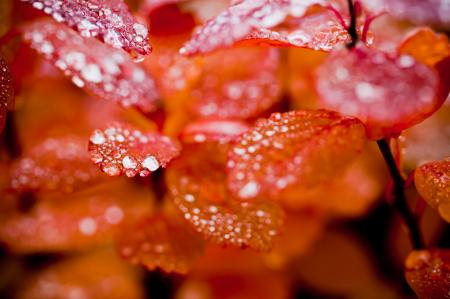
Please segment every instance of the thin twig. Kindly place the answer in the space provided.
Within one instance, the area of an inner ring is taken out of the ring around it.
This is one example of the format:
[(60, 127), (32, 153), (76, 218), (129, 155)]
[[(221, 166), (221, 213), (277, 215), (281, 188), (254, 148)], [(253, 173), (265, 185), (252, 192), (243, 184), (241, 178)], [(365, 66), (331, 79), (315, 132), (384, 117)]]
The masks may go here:
[(394, 198), (392, 204), (394, 208), (398, 211), (409, 230), (409, 233), (412, 245), (414, 249), (420, 249), (424, 248), (424, 244), (422, 238), (417, 220), (415, 216), (411, 211), (408, 205), (405, 194), (404, 190), (405, 186), (405, 181), (401, 175), (391, 151), (389, 143), (386, 139), (382, 139), (377, 141), (378, 146), (386, 162), (390, 172), (394, 185), (393, 192), (394, 190)]
[(355, 6), (353, 0), (348, 0), (348, 5), (350, 17), (350, 23), (347, 29), (348, 32), (351, 38), (351, 42), (347, 44), (347, 48), (350, 49), (354, 48), (358, 41), (358, 37), (356, 25), (356, 15)]

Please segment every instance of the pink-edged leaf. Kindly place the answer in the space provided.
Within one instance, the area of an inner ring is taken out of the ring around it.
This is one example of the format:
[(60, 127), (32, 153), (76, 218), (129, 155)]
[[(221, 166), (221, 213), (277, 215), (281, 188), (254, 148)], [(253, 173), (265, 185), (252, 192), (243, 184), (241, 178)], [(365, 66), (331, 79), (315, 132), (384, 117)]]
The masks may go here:
[(364, 0), (368, 7), (375, 11), (380, 11), (384, 10), (398, 18), (404, 19), (419, 24), (430, 24), (448, 28), (450, 28), (450, 6), (447, 0), (398, 0), (394, 1), (390, 0)]
[(91, 135), (89, 142), (89, 151), (93, 162), (99, 166), (102, 171), (111, 176), (118, 176), (124, 174), (129, 177), (133, 177), (139, 174), (141, 177), (145, 177), (154, 171), (161, 167), (165, 168), (171, 160), (179, 154), (180, 149), (177, 143), (168, 137), (155, 132), (143, 132), (132, 126), (119, 123), (113, 123), (103, 130), (95, 130)]
[(416, 188), (419, 193), (426, 201), (429, 205), (438, 210), (439, 214), (448, 222), (450, 222), (450, 157), (443, 160), (430, 162), (419, 167), (415, 170), (414, 179)]
[(319, 68), (316, 73), (316, 87), (320, 97), (322, 107), (359, 118), (366, 126), (368, 137), (374, 140), (386, 137), (395, 136), (403, 130), (422, 121), (439, 108), (445, 99), (439, 96), (439, 79), (436, 71), (429, 67), (418, 62), (408, 55), (393, 56), (377, 50), (360, 46), (349, 51), (345, 49), (334, 51)]
[(129, 231), (125, 232), (119, 237), (118, 246), (121, 256), (135, 264), (143, 264), (147, 269), (152, 270), (159, 268), (166, 272), (187, 273), (195, 259), (199, 257), (204, 251), (204, 242), (200, 236), (191, 231), (183, 224), (168, 216), (161, 214), (156, 215), (139, 220), (132, 228), (133, 234)]
[(98, 179), (101, 173), (94, 167), (90, 161), (88, 152), (86, 139), (78, 136), (62, 136), (64, 137), (47, 138), (24, 155), (11, 166), (11, 188), (17, 191), (39, 191), (37, 190), (50, 191), (55, 190), (65, 192), (71, 192), (91, 184)]
[(297, 17), (303, 16), (310, 7), (316, 4), (326, 4), (321, 0), (292, 1), (288, 0), (243, 0), (232, 4), (228, 9), (217, 16), (207, 21), (205, 25), (196, 30), (191, 40), (186, 43), (179, 52), (185, 55), (204, 54), (220, 48), (231, 46), (237, 42), (243, 40), (262, 29), (269, 29), (280, 24), (290, 15)]
[(52, 62), (67, 76), (71, 78), (74, 84), (101, 98), (116, 102), (125, 107), (134, 106), (146, 112), (156, 110), (156, 102), (159, 98), (153, 79), (138, 65), (133, 62), (124, 52), (109, 47), (92, 38), (84, 38), (69, 28), (50, 19), (42, 19), (23, 26), (24, 37), (31, 45), (37, 51)]
[(280, 234), (284, 218), (283, 210), (275, 204), (267, 201), (251, 202), (239, 201), (230, 194), (226, 187), (226, 177), (225, 170), (227, 145), (209, 143), (185, 148), (181, 156), (172, 163), (167, 172), (166, 181), (168, 185), (170, 196), (187, 221), (208, 240), (221, 245), (229, 245), (243, 248), (247, 247), (257, 250), (265, 251), (271, 249), (275, 237)]
[(245, 122), (233, 120), (209, 119), (201, 119), (197, 121), (189, 124), (185, 127), (181, 133), (181, 139), (184, 143), (188, 143), (217, 142), (221, 142), (225, 143), (229, 142), (249, 129), (249, 126)]
[(0, 56), (0, 134), (3, 130), (5, 125), (7, 110), (12, 108), (13, 104), (14, 92), (12, 78), (9, 67), (3, 57)]
[(420, 299), (440, 299), (449, 298), (450, 288), (450, 251), (443, 249), (430, 249), (428, 250), (422, 250), (412, 251), (408, 256), (405, 262), (405, 275), (408, 283)]
[(199, 78), (191, 84), (187, 100), (188, 110), (197, 117), (210, 117), (240, 119), (246, 119), (254, 117), (266, 111), (281, 99), (282, 85), (280, 71), (280, 54), (278, 49), (264, 48), (249, 48), (245, 47), (228, 49), (203, 57)]
[(134, 56), (147, 55), (151, 53), (151, 47), (148, 40), (148, 30), (146, 26), (137, 22), (130, 12), (126, 4), (121, 0), (66, 0), (62, 1), (58, 0), (21, 0), (23, 1), (32, 4), (34, 8), (41, 10), (45, 13), (52, 16), (56, 21), (67, 25), (78, 31), (82, 36), (89, 37), (95, 37), (107, 44), (115, 48), (121, 48), (129, 52)]
[(246, 37), (245, 42), (260, 43), (264, 43), (277, 46), (294, 47), (307, 48), (324, 51), (329, 51), (339, 44), (345, 43), (350, 41), (350, 37), (347, 31), (344, 27), (330, 10), (324, 10), (324, 11), (292, 20), (289, 25), (290, 30), (278, 29), (273, 30), (267, 29), (260, 29), (254, 31)]
[(342, 171), (363, 149), (366, 139), (363, 124), (358, 120), (351, 117), (344, 117), (337, 113), (323, 110), (300, 110), (286, 113), (275, 113), (268, 119), (259, 120), (255, 127), (242, 135), (236, 142), (229, 152), (227, 165), (228, 171), (228, 187), (239, 198), (247, 199), (259, 197), (282, 198), (283, 194), (299, 187), (304, 187), (308, 188), (331, 179)]

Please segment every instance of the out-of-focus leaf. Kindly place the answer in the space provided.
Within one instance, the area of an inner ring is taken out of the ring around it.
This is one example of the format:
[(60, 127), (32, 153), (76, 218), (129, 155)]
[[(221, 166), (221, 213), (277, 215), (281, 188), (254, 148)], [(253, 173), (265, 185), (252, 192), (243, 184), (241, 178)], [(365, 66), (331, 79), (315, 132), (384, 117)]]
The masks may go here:
[(148, 39), (148, 30), (146, 26), (137, 22), (129, 10), (126, 4), (121, 0), (66, 0), (62, 1), (56, 0), (20, 0), (31, 4), (34, 7), (53, 17), (56, 21), (67, 25), (78, 31), (83, 37), (95, 37), (112, 47), (117, 48), (121, 48), (131, 53), (133, 56), (150, 54), (151, 48)]
[(204, 243), (200, 236), (191, 231), (180, 222), (166, 215), (158, 214), (140, 220), (131, 227), (119, 237), (119, 249), (121, 256), (135, 264), (141, 264), (150, 270), (159, 268), (166, 272), (187, 273), (195, 259), (199, 257), (203, 252)]
[(317, 70), (316, 86), (321, 100), (321, 106), (348, 115), (357, 117), (365, 124), (368, 137), (374, 140), (397, 135), (403, 130), (412, 126), (424, 120), (439, 108), (445, 100), (440, 93), (440, 81), (436, 71), (429, 67), (417, 61), (410, 55), (392, 56), (377, 50), (360, 46), (349, 51), (345, 49), (333, 52)]
[(31, 45), (37, 51), (49, 60), (67, 76), (71, 78), (74, 84), (101, 98), (115, 102), (125, 107), (134, 106), (146, 112), (155, 110), (158, 96), (153, 79), (138, 65), (131, 61), (129, 57), (122, 52), (104, 45), (92, 38), (84, 38), (69, 28), (50, 19), (45, 18), (28, 24), (23, 27), (24, 37)]

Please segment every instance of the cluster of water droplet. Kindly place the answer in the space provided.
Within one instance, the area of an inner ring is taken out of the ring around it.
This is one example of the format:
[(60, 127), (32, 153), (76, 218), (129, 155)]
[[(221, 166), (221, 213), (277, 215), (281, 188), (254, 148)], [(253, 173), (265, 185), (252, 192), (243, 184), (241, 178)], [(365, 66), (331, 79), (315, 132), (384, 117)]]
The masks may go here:
[(32, 4), (34, 8), (41, 10), (45, 13), (52, 16), (57, 22), (63, 23), (76, 29), (85, 37), (96, 37), (115, 48), (122, 48), (132, 53), (142, 55), (146, 55), (151, 52), (151, 48), (148, 42), (148, 31), (146, 26), (136, 22), (135, 18), (130, 13), (125, 3), (121, 0), (115, 0), (111, 1), (99, 0), (82, 1), (78, 0), (21, 0)]
[(229, 7), (228, 9), (209, 21), (203, 26), (197, 29), (191, 40), (186, 43), (180, 50), (180, 54), (187, 55), (192, 55), (198, 53), (207, 53), (222, 47), (227, 47), (232, 45), (236, 42), (243, 39), (252, 32), (254, 28), (270, 28), (279, 24), (284, 20), (288, 13), (290, 8), (290, 1), (270, 1), (264, 0), (250, 1), (240, 1), (236, 4)]
[(144, 111), (151, 111), (155, 109), (155, 103), (159, 97), (153, 80), (140, 66), (133, 63), (127, 55), (121, 51), (106, 46), (95, 40), (83, 38), (65, 26), (49, 20), (39, 20), (26, 26), (24, 35), (25, 39), (31, 42), (31, 46), (50, 60), (67, 76), (71, 77), (74, 84), (84, 88), (102, 98), (117, 102), (126, 107), (133, 105), (138, 107)]
[[(258, 197), (262, 195), (279, 196), (283, 190), (294, 185), (302, 184), (313, 179), (306, 178), (305, 174), (310, 172), (317, 167), (316, 163), (325, 162), (330, 153), (336, 149), (331, 146), (328, 150), (326, 147), (339, 138), (352, 138), (343, 131), (341, 137), (337, 131), (332, 133), (331, 128), (337, 128), (341, 126), (346, 129), (347, 125), (341, 122), (344, 118), (336, 113), (319, 110), (304, 110), (285, 113), (274, 113), (268, 120), (262, 120), (251, 130), (241, 135), (230, 150), (227, 164), (228, 172), (228, 187), (239, 197), (245, 199)], [(356, 134), (363, 140), (364, 132), (361, 124)], [(319, 167), (323, 171), (332, 165), (324, 165)], [(359, 148), (361, 141), (354, 143), (355, 148)], [(354, 152), (349, 147), (348, 152)], [(315, 175), (319, 179), (322, 175)]]
[[(271, 248), (275, 236), (279, 235), (283, 220), (283, 211), (276, 204), (265, 202), (256, 202), (250, 203), (237, 200), (226, 189), (225, 158), (222, 162), (214, 161), (223, 154), (221, 150), (217, 150), (213, 153), (193, 153), (196, 157), (189, 155), (180, 157), (168, 170), (167, 180), (171, 197), (187, 221), (189, 221), (198, 232), (203, 234), (207, 239), (222, 245), (231, 245), (243, 248), (248, 247), (257, 250), (267, 250)], [(207, 178), (203, 175), (207, 173)]]
[(95, 130), (90, 137), (89, 148), (91, 160), (101, 168), (101, 170), (111, 176), (117, 176), (124, 174), (129, 177), (133, 177), (139, 174), (141, 177), (145, 177), (160, 167), (166, 167), (170, 160), (179, 154), (179, 148), (169, 137), (162, 136), (157, 133), (143, 133), (136, 129), (118, 124), (114, 124), (103, 130)]

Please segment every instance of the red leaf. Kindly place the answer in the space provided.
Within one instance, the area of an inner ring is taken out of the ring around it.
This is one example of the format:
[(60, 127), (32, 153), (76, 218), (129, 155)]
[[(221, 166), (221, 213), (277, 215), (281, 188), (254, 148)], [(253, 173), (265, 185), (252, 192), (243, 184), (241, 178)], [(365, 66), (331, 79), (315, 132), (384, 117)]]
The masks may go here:
[(185, 127), (181, 133), (181, 140), (186, 143), (218, 142), (227, 143), (236, 138), (241, 134), (248, 130), (249, 126), (245, 123), (240, 121), (227, 120), (213, 119), (202, 119), (195, 122), (189, 124)]
[(112, 243), (114, 236), (136, 218), (141, 217), (151, 212), (152, 207), (153, 195), (150, 191), (136, 187), (132, 182), (116, 180), (111, 183), (102, 185), (84, 192), (78, 192), (62, 198), (60, 194), (48, 195), (38, 197), (36, 203), (31, 210), (26, 212), (13, 210), (5, 211), (0, 216), (0, 240), (15, 252), (22, 253), (84, 250), (88, 248)]
[(434, 70), (416, 61), (409, 55), (391, 56), (381, 51), (360, 46), (351, 50), (343, 49), (333, 52), (317, 70), (316, 86), (324, 108), (337, 111), (344, 114), (358, 117), (366, 126), (368, 137), (374, 140), (397, 135), (403, 130), (421, 122), (439, 108), (445, 99), (438, 96), (439, 78)]
[(25, 39), (30, 42), (32, 47), (51, 61), (67, 76), (71, 77), (74, 84), (85, 89), (97, 96), (120, 104), (125, 107), (135, 106), (144, 111), (148, 112), (156, 109), (155, 103), (158, 98), (153, 79), (139, 66), (131, 61), (129, 57), (120, 51), (108, 47), (93, 39), (83, 38), (67, 27), (48, 19), (42, 19), (24, 26), (23, 30)]
[(84, 37), (94, 37), (115, 48), (122, 48), (130, 53), (134, 56), (150, 54), (151, 48), (148, 39), (148, 31), (145, 25), (138, 23), (131, 14), (126, 4), (121, 0), (66, 0), (62, 1), (58, 0), (21, 0), (31, 4), (36, 8), (51, 16), (57, 21), (65, 24), (76, 30)]
[(144, 15), (148, 15), (152, 13), (155, 10), (162, 7), (167, 5), (176, 4), (186, 1), (187, 0), (144, 0), (140, 6), (139, 9), (140, 14)]
[(190, 41), (189, 40), (179, 52), (185, 55), (191, 55), (210, 52), (220, 48), (231, 46), (237, 42), (245, 39), (262, 29), (269, 29), (282, 23), (288, 15), (299, 17), (303, 16), (310, 7), (316, 4), (324, 4), (326, 1), (316, 0), (300, 1), (278, 0), (245, 0), (241, 1), (235, 1), (228, 9), (217, 16), (207, 21), (205, 25), (197, 30)]
[(84, 138), (75, 136), (63, 136), (65, 137), (49, 138), (44, 140), (12, 165), (11, 170), (11, 187), (16, 190), (20, 191), (41, 190), (48, 191), (55, 190), (65, 192), (72, 192), (92, 183), (98, 179), (100, 172), (90, 162), (86, 141)]
[(450, 290), (450, 250), (430, 249), (432, 250), (426, 250), (414, 251), (410, 253), (405, 262), (406, 276), (408, 283), (415, 292), (419, 298), (428, 299), (437, 299), (448, 298)]
[(221, 245), (231, 245), (244, 248), (249, 247), (256, 250), (268, 250), (272, 245), (274, 237), (278, 235), (283, 222), (283, 212), (277, 205), (267, 202), (258, 202), (254, 203), (238, 201), (228, 193), (225, 182), (225, 152), (226, 146), (211, 143), (192, 147), (184, 149), (180, 158), (174, 161), (168, 170), (166, 179), (171, 197), (186, 219), (196, 230), (204, 235), (206, 239)]
[(138, 173), (141, 177), (145, 177), (160, 167), (165, 168), (172, 159), (178, 155), (180, 150), (178, 144), (174, 141), (167, 137), (155, 132), (142, 132), (131, 126), (118, 123), (114, 123), (103, 130), (95, 130), (92, 134), (89, 141), (89, 151), (91, 155), (91, 160), (100, 167), (102, 171), (111, 176), (118, 176), (124, 174), (129, 177), (135, 177)]
[(119, 249), (122, 256), (134, 263), (139, 264), (143, 264), (147, 269), (152, 270), (159, 268), (166, 272), (187, 273), (190, 268), (193, 261), (203, 253), (204, 247), (203, 239), (201, 239), (182, 224), (164, 215), (155, 215), (155, 216), (143, 219), (137, 223), (132, 229), (123, 233), (119, 240)]
[(448, 222), (450, 222), (450, 157), (443, 160), (426, 163), (415, 170), (414, 177), (415, 185), (420, 195), (426, 200), (429, 205), (438, 210), (439, 214)]
[(268, 109), (280, 100), (282, 84), (279, 72), (280, 62), (280, 56), (277, 49), (257, 48), (234, 48), (215, 53), (202, 58), (200, 72), (197, 80), (191, 84), (192, 86), (188, 91), (186, 98), (188, 108), (194, 116), (241, 119), (245, 119), (257, 116)]
[(259, 121), (254, 128), (241, 136), (230, 151), (227, 164), (229, 173), (228, 180), (228, 186), (237, 197), (244, 198), (253, 198), (261, 196), (268, 196), (272, 198), (281, 198), (283, 192), (288, 193), (299, 186), (306, 187), (311, 187), (332, 178), (341, 171), (362, 151), (365, 141), (364, 127), (359, 120), (349, 117), (344, 117), (336, 113), (323, 110), (305, 110), (271, 114), (270, 118)]
[(12, 79), (9, 67), (4, 59), (0, 55), (0, 133), (3, 131), (5, 124), (7, 112), (8, 109), (12, 109), (14, 92), (13, 86)]
[(294, 47), (306, 48), (324, 51), (329, 51), (339, 44), (345, 43), (350, 41), (350, 37), (347, 31), (344, 27), (330, 10), (324, 10), (324, 11), (292, 20), (288, 26), (289, 30), (277, 29), (273, 30), (267, 29), (260, 29), (253, 32), (246, 37), (245, 42), (265, 43), (277, 46)]

